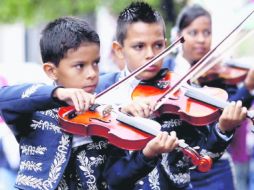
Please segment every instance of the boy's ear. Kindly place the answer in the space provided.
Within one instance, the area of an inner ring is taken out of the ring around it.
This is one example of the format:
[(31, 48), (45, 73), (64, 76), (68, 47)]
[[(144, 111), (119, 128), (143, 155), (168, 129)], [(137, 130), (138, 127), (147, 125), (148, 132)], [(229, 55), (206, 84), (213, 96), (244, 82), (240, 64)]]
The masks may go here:
[(43, 69), (45, 73), (46, 73), (49, 78), (55, 81), (57, 80), (57, 69), (55, 65), (56, 64), (50, 63), (52, 62), (48, 62), (43, 64)]
[(120, 59), (124, 59), (123, 50), (122, 52), (123, 48), (122, 45), (118, 42), (117, 41), (113, 41), (112, 48), (116, 56)]

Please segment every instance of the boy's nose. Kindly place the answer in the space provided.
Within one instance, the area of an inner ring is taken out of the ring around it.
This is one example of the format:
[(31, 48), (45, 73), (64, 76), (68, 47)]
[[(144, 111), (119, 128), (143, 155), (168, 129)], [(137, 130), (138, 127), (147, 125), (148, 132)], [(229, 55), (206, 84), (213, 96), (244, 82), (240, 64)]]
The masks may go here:
[(146, 58), (149, 59), (153, 58), (154, 56), (154, 52), (152, 47), (149, 47), (147, 50)]
[(86, 71), (88, 72), (85, 72), (86, 77), (89, 78), (93, 78), (97, 77), (97, 73), (98, 74), (96, 70), (93, 68), (88, 67), (90, 68)]

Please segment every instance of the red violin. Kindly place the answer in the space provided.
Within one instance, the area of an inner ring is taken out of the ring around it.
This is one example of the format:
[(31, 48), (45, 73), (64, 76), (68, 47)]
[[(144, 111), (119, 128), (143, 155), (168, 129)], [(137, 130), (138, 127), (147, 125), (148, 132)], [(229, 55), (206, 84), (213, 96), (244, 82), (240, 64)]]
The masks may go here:
[[(155, 121), (148, 119), (137, 117), (129, 116), (118, 111), (113, 111), (111, 107), (107, 106), (94, 105), (90, 110), (85, 112), (81, 114), (76, 114), (72, 106), (60, 108), (58, 113), (59, 117), (59, 121), (63, 131), (73, 134), (84, 136), (98, 136), (106, 138), (109, 142), (114, 145), (123, 149), (130, 150), (139, 150), (143, 149), (150, 140), (159, 133), (161, 128), (160, 124)], [(201, 156), (192, 148), (188, 144), (181, 142), (177, 148), (185, 154), (191, 161), (194, 166), (196, 166), (199, 171), (204, 172), (209, 171), (212, 165), (212, 159), (208, 156)]]
[[(154, 114), (164, 114), (166, 113), (179, 115), (181, 119), (193, 125), (198, 126), (203, 126), (211, 123), (217, 120), (221, 114), (221, 109), (217, 107), (211, 105), (197, 99), (190, 98), (185, 94), (194, 88), (187, 85), (185, 85), (177, 91), (171, 96), (167, 99), (165, 98), (163, 103)], [(176, 74), (164, 69), (155, 77), (159, 79), (152, 79), (148, 81), (142, 81), (134, 90), (132, 94), (132, 99), (135, 99), (145, 97), (150, 97), (153, 101), (157, 102), (166, 91), (172, 87), (179, 78)], [(196, 93), (203, 91), (208, 94), (212, 97), (220, 99), (226, 101), (228, 97), (227, 91), (219, 88), (205, 87), (203, 88), (197, 88), (200, 90)]]

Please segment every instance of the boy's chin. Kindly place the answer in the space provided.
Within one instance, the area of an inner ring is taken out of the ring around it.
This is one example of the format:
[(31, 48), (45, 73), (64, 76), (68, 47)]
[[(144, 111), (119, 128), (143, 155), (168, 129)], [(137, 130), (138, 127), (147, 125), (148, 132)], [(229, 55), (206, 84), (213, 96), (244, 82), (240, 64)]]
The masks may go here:
[(146, 72), (144, 73), (143, 73), (140, 75), (138, 77), (139, 80), (149, 80), (153, 78), (157, 75), (157, 71), (155, 74), (155, 72), (151, 73), (153, 72)]

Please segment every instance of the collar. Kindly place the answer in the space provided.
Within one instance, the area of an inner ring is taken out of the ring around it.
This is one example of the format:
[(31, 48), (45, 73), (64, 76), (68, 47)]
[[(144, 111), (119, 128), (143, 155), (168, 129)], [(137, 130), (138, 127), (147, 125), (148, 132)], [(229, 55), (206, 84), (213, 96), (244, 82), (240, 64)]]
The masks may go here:
[[(133, 89), (134, 88), (140, 83), (140, 80), (135, 78), (136, 77), (132, 77), (128, 80), (127, 80), (126, 84), (130, 85)], [(126, 65), (125, 68), (121, 71), (120, 75), (119, 80), (121, 80), (126, 77), (130, 75), (131, 73), (127, 67)]]
[(190, 68), (191, 67), (190, 63), (184, 58), (182, 52), (181, 52), (179, 53), (178, 53), (175, 59), (175, 61), (177, 64), (186, 65), (187, 67), (187, 64)]

